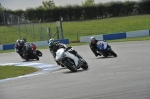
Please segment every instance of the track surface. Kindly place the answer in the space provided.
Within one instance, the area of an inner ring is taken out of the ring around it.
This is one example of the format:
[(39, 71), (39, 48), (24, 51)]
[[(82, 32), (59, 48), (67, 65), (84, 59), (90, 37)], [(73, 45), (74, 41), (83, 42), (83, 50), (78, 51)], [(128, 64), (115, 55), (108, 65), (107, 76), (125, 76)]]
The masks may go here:
[[(90, 68), (86, 71), (80, 70), (76, 73), (71, 73), (68, 69), (64, 69), (51, 73), (51, 72), (41, 75), (24, 78), (19, 79), (0, 83), (0, 99), (150, 99), (150, 63), (149, 65), (150, 59), (150, 41), (143, 41), (141, 42), (135, 42), (113, 43), (110, 44), (115, 52), (118, 54), (118, 58), (96, 58), (90, 50), (88, 45), (78, 47), (74, 47), (85, 59), (89, 64)], [(0, 54), (0, 62), (21, 62), (22, 60), (15, 52), (10, 54)], [(44, 56), (40, 59), (39, 63), (46, 63), (53, 64), (55, 63), (51, 55), (48, 50), (42, 50)], [(36, 60), (31, 62), (37, 62)]]

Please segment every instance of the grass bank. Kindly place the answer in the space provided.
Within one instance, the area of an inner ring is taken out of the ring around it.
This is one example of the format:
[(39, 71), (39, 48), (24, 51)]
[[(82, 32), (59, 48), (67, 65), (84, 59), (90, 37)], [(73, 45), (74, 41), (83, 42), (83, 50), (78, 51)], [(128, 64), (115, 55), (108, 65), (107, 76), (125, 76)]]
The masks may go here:
[(38, 71), (36, 68), (31, 67), (27, 67), (23, 66), (25, 67), (19, 66), (0, 66), (0, 79), (4, 79), (9, 78), (20, 76), (32, 73)]
[[(142, 30), (150, 29), (150, 15), (134, 15), (136, 16), (119, 17), (100, 19), (88, 20), (72, 21), (62, 22), (63, 26), (63, 29), (65, 38), (69, 38), (71, 40), (69, 41), (74, 41), (78, 40), (80, 36), (85, 36), (94, 35), (105, 34), (114, 33), (131, 31)], [(18, 30), (17, 26), (9, 27), (4, 27), (0, 26), (0, 43), (4, 43), (6, 40), (6, 43), (13, 43), (19, 38), (18, 34)], [(28, 43), (29, 42), (38, 41), (40, 37), (39, 34), (40, 29), (39, 28), (39, 24), (35, 24), (34, 29), (35, 27), (35, 31), (34, 32), (36, 37), (34, 38), (33, 34), (32, 25), (27, 25), (27, 34), (24, 28), (26, 26), (22, 25), (21, 27), (21, 31), (20, 31), (22, 39), (23, 38), (27, 38)], [(56, 26), (56, 22), (50, 22), (48, 23), (42, 23), (43, 31), (44, 40), (46, 40), (48, 39), (47, 32), (46, 28), (49, 27), (54, 27), (50, 29), (53, 31), (50, 33), (54, 34), (55, 31), (56, 33), (56, 28), (53, 28)]]

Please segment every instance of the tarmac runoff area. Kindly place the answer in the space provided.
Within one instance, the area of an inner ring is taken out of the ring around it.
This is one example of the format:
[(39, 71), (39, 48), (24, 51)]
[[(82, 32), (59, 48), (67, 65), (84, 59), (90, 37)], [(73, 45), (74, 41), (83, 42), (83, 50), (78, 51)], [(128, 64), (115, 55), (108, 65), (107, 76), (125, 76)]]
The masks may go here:
[[(110, 57), (106, 58), (102, 57), (95, 57), (91, 51), (88, 45), (79, 46), (77, 47), (73, 47), (89, 64), (89, 69), (85, 71), (81, 69), (75, 73), (70, 72), (70, 70), (62, 68), (58, 66), (60, 69), (52, 72), (48, 71), (42, 74), (34, 76), (24, 77), (17, 79), (0, 82), (0, 99), (150, 99), (150, 63), (149, 65), (150, 59), (150, 41), (136, 41), (132, 42), (127, 42), (109, 43), (112, 47), (113, 50), (117, 53), (118, 57), (116, 58)], [(9, 53), (5, 54), (0, 54), (0, 63), (22, 63), (23, 60), (15, 53)], [(41, 50), (44, 56), (40, 58), (40, 61), (31, 61), (28, 63), (51, 64), (56, 64), (53, 58), (48, 49), (44, 50)]]

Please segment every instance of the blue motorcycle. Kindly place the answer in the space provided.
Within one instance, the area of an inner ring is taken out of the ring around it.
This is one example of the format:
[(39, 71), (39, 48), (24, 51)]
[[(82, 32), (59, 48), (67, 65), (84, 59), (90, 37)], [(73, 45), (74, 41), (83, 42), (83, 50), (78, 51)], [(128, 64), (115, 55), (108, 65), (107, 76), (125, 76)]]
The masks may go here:
[(117, 55), (111, 48), (111, 46), (107, 45), (107, 48), (105, 50), (103, 45), (98, 45), (97, 48), (98, 48), (98, 52), (105, 57), (110, 56), (118, 57), (117, 56)]

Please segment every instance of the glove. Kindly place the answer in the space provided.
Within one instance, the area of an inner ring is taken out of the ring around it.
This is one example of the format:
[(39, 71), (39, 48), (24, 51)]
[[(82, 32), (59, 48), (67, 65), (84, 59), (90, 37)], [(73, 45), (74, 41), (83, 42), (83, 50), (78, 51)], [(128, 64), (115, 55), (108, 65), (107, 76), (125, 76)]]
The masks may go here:
[(65, 51), (67, 51), (73, 47), (67, 47)]

